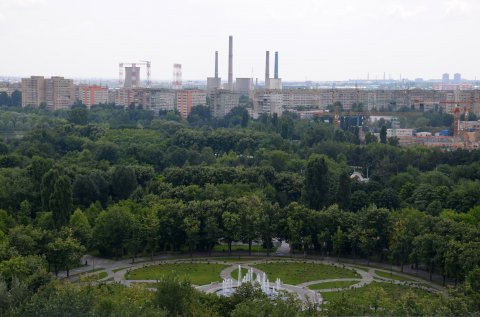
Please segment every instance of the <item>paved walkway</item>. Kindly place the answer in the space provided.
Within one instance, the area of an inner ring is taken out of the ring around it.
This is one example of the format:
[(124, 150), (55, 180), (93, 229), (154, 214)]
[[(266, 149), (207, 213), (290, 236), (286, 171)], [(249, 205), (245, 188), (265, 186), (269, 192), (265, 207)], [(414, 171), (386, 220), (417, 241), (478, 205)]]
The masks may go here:
[[(128, 271), (153, 265), (184, 262), (189, 263), (215, 263), (225, 265), (225, 269), (220, 272), (220, 279), (232, 279), (233, 285), (237, 287), (237, 280), (231, 274), (240, 266), (246, 269), (252, 268), (254, 273), (258, 275), (265, 273), (253, 266), (257, 264), (279, 260), (286, 262), (299, 262), (294, 258), (283, 257), (289, 252), (289, 245), (283, 243), (276, 252), (282, 254), (280, 258), (261, 258), (249, 260), (242, 258), (237, 262), (233, 261), (227, 263), (222, 260), (211, 259), (207, 257), (199, 258), (190, 258), (186, 257), (174, 259), (167, 255), (154, 257), (153, 261), (149, 258), (139, 258), (132, 264), (130, 259), (116, 261), (89, 256), (85, 256), (82, 260), (88, 262), (88, 266), (86, 266), (71, 270), (70, 280), (75, 281), (81, 276), (95, 275), (106, 271), (106, 277), (94, 282), (116, 282), (128, 286), (134, 283), (155, 283), (157, 280), (127, 280), (125, 276)], [(446, 289), (432, 282), (414, 276), (393, 271), (394, 275), (409, 279), (409, 281), (396, 280), (394, 276), (390, 278), (379, 276), (377, 272), (391, 273), (384, 268), (375, 268), (364, 266), (358, 263), (352, 264), (339, 262), (329, 259), (308, 259), (302, 259), (302, 262), (331, 265), (355, 271), (361, 277), (357, 278), (341, 278), (310, 281), (296, 285), (282, 284), (282, 289), (288, 292), (297, 294), (300, 299), (305, 302), (322, 303), (324, 299), (320, 293), (345, 291), (351, 289), (363, 287), (375, 281), (384, 282), (420, 288), (432, 292), (446, 293)], [(358, 283), (342, 288), (323, 289), (316, 291), (307, 288), (316, 283), (349, 281)], [(222, 289), (222, 282), (216, 282), (199, 286), (193, 285), (199, 290), (209, 293), (213, 293)], [(65, 278), (65, 271), (58, 275)], [(276, 286), (274, 283), (270, 283), (270, 287)], [(94, 268), (98, 271), (92, 272)]]

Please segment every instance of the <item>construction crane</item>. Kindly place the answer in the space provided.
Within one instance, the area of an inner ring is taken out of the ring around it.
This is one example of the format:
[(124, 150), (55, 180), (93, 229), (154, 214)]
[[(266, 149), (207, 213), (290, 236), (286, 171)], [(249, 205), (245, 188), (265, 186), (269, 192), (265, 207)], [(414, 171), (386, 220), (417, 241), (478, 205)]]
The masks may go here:
[(142, 65), (146, 66), (147, 76), (146, 88), (151, 88), (151, 61), (138, 61), (140, 62), (128, 63), (119, 63), (119, 87), (123, 86), (124, 80), (123, 73), (124, 75), (124, 68), (127, 67), (135, 67), (138, 65)]

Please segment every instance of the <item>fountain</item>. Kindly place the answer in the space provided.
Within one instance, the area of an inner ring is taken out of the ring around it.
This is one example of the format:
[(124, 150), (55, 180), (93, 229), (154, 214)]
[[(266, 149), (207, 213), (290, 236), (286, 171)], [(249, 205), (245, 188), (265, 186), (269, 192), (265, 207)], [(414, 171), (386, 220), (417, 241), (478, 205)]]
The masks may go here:
[[(238, 287), (246, 283), (255, 284), (259, 284), (260, 288), (267, 296), (272, 297), (277, 296), (281, 288), (281, 279), (277, 278), (274, 285), (270, 287), (270, 282), (268, 278), (266, 273), (256, 274), (255, 280), (253, 277), (254, 275), (253, 268), (249, 267), (246, 274), (242, 279), (241, 269), (242, 269), (241, 265), (238, 265), (238, 276), (237, 280), (236, 287)], [(235, 291), (233, 284), (233, 279), (227, 278), (222, 280), (222, 288), (216, 293), (223, 296), (231, 296)]]

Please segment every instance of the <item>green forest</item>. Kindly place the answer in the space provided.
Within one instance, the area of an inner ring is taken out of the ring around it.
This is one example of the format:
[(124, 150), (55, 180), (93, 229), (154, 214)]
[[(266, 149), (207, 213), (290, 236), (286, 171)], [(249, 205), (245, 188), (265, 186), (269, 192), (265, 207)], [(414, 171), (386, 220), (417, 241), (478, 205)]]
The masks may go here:
[[(186, 121), (174, 112), (155, 113), (141, 108), (98, 105), (88, 109), (77, 103), (71, 110), (48, 112), (42, 109), (7, 107), (0, 108), (0, 316), (277, 316), (394, 315), (480, 315), (480, 151), (448, 151), (438, 148), (400, 147), (395, 140), (361, 141), (358, 128), (343, 124), (338, 130), (321, 120), (301, 119), (288, 112), (280, 117), (264, 115), (255, 120), (250, 118), (246, 109), (239, 106), (223, 119), (212, 118), (208, 107), (195, 106)], [(255, 244), (260, 243), (266, 254), (271, 255), (276, 240), (289, 242), (293, 256), (348, 258), (415, 268), (442, 277), (442, 284), (448, 285), (448, 293), (432, 302), (415, 293), (391, 298), (374, 287), (361, 305), (346, 296), (332, 299), (326, 309), (305, 308), (296, 298), (271, 301), (254, 288), (242, 287), (236, 295), (226, 298), (199, 292), (188, 282), (173, 276), (164, 276), (156, 292), (114, 284), (74, 284), (54, 276), (79, 267), (81, 257), (86, 253), (113, 259), (152, 257), (160, 254), (209, 255), (219, 243), (226, 245), (222, 255), (229, 256), (235, 243), (247, 244), (245, 255), (253, 254)], [(351, 180), (354, 170), (369, 178), (368, 182)], [(425, 126), (439, 118), (431, 114), (424, 114)]]

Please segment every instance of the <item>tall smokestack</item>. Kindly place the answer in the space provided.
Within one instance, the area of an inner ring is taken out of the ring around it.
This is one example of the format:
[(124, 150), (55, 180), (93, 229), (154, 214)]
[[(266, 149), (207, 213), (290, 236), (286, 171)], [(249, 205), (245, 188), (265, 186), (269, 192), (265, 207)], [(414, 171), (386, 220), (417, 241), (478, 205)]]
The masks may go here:
[(215, 51), (215, 77), (217, 80), (218, 76), (218, 51)]
[(229, 90), (233, 90), (233, 37), (231, 36), (229, 36), (229, 55), (228, 82), (228, 86)]
[(275, 54), (274, 69), (274, 78), (277, 79), (278, 79), (278, 53), (276, 50)]
[(269, 51), (266, 51), (266, 58), (265, 75), (265, 88), (268, 89), (269, 87), (269, 77), (270, 79), (269, 70)]

